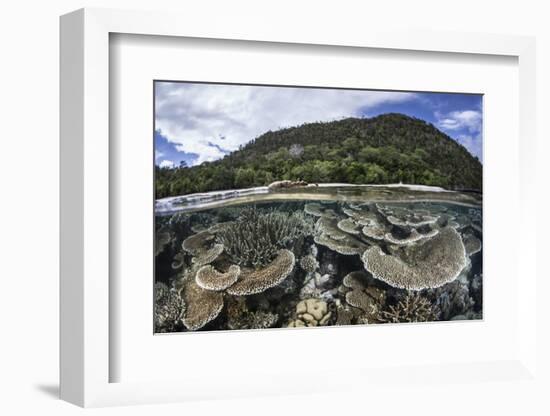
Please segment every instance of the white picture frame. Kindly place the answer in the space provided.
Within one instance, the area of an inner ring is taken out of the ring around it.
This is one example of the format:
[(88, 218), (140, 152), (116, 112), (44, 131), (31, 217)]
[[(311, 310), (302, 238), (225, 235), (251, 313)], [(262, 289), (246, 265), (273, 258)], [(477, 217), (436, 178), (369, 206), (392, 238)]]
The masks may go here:
[[(306, 32), (294, 27), (282, 29), (277, 24), (234, 28), (223, 20), (208, 28), (190, 17), (175, 14), (99, 9), (83, 9), (61, 17), (61, 353), (61, 398), (82, 407), (179, 401), (203, 398), (251, 396), (264, 394), (297, 393), (331, 390), (320, 381), (304, 385), (281, 374), (271, 374), (268, 382), (246, 382), (230, 386), (192, 378), (182, 381), (110, 382), (110, 364), (117, 358), (110, 349), (110, 280), (110, 170), (113, 162), (109, 156), (109, 36), (115, 33), (142, 35), (235, 40), (255, 42), (277, 42), (282, 44), (329, 45), (336, 47), (371, 48), (393, 50), (426, 51), (444, 54), (501, 55), (518, 58), (519, 71), (519, 190), (520, 240), (515, 248), (524, 284), (517, 291), (517, 319), (520, 323), (516, 353), (505, 360), (466, 363), (440, 362), (436, 372), (448, 374), (436, 382), (452, 377), (471, 382), (502, 379), (537, 382), (536, 362), (537, 332), (536, 321), (528, 318), (536, 314), (536, 251), (530, 249), (535, 242), (536, 219), (528, 208), (536, 203), (533, 178), (535, 166), (535, 134), (535, 43), (534, 38), (502, 35), (455, 33), (435, 33), (407, 30), (401, 32), (356, 28), (336, 34), (326, 35), (322, 27), (311, 25)], [(384, 368), (370, 371), (369, 376), (343, 365), (336, 373), (349, 381), (333, 388), (344, 389), (402, 376), (406, 369)], [(414, 371), (421, 383), (433, 382), (429, 375), (435, 366), (420, 364)], [(278, 337), (277, 332), (271, 332), (270, 337)]]

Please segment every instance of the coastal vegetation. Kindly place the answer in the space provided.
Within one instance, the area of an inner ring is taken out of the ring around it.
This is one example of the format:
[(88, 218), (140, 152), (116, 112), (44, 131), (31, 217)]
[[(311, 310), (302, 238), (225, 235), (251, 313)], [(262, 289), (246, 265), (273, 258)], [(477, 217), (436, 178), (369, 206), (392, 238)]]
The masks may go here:
[(461, 145), (431, 124), (419, 119), (395, 113), (369, 118), (350, 118), (329, 122), (319, 122), (267, 132), (219, 160), (189, 167), (184, 163), (175, 168), (165, 168), (155, 167), (155, 186), (156, 198), (219, 190), (237, 189), (267, 185), (278, 180), (301, 180), (311, 183), (383, 184), (388, 183), (406, 183), (439, 186), (449, 189), (465, 189), (482, 191), (482, 164)]

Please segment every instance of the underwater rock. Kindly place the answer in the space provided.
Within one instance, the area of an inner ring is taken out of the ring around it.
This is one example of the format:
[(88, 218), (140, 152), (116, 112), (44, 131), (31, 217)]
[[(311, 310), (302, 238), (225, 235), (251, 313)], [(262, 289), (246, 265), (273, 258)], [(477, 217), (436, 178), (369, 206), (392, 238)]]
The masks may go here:
[(303, 187), (308, 186), (308, 183), (305, 181), (296, 181), (286, 180), (282, 180), (280, 181), (276, 181), (271, 183), (268, 187), (269, 190), (286, 189), (290, 188)]
[(289, 323), (288, 327), (315, 326), (322, 326), (327, 324), (332, 314), (328, 309), (328, 306), (326, 302), (320, 299), (312, 298), (303, 300), (296, 305), (296, 319)]
[(155, 293), (154, 324), (155, 332), (173, 332), (178, 330), (181, 325), (181, 321), (185, 308), (184, 301), (176, 290), (168, 288), (165, 284), (158, 282), (154, 285)]
[(222, 293), (203, 289), (195, 282), (194, 273), (190, 273), (189, 275), (185, 276), (183, 281), (182, 296), (186, 306), (182, 320), (186, 328), (192, 331), (198, 330), (217, 317), (223, 308), (224, 303)]
[(207, 265), (202, 267), (197, 271), (195, 279), (198, 286), (204, 289), (214, 291), (221, 291), (236, 283), (241, 271), (239, 266), (235, 265), (231, 265), (225, 273), (220, 272), (210, 265)]
[(399, 301), (396, 305), (391, 305), (388, 309), (381, 312), (378, 320), (382, 323), (401, 323), (426, 322), (438, 320), (440, 312), (437, 307), (433, 305), (428, 299), (416, 292), (408, 292), (404, 299)]
[(242, 296), (260, 293), (281, 283), (293, 270), (295, 262), (295, 255), (290, 251), (285, 249), (278, 252), (276, 258), (266, 266), (258, 270), (248, 269), (242, 269), (239, 279), (235, 284), (226, 290), (229, 294)]
[(365, 251), (362, 258), (366, 270), (370, 272), (376, 278), (385, 282), (394, 287), (410, 290), (419, 290), (439, 287), (454, 280), (468, 263), (464, 246), (461, 237), (455, 229), (449, 227), (442, 229), (434, 238), (426, 239), (418, 244), (407, 246), (394, 255), (384, 253), (380, 247), (374, 246)]

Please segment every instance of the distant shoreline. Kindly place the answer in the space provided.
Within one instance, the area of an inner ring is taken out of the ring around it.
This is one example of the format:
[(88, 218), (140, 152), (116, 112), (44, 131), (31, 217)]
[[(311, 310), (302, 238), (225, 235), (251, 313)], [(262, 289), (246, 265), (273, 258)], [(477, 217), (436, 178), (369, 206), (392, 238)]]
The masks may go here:
[[(454, 191), (434, 186), (396, 183), (384, 185), (380, 184), (371, 184), (319, 183), (301, 187), (271, 190), (266, 186), (229, 190), (214, 191), (167, 197), (155, 200), (155, 214), (168, 214), (180, 211), (188, 212), (246, 203), (265, 203), (286, 200), (298, 201), (303, 200), (319, 200), (336, 201), (340, 200), (357, 201), (369, 200), (375, 202), (439, 202), (476, 207), (481, 205), (481, 200), (458, 191)], [(365, 193), (358, 195), (345, 195), (346, 190), (364, 188)], [(411, 199), (409, 192), (418, 193), (418, 199)], [(390, 196), (386, 192), (396, 192)]]

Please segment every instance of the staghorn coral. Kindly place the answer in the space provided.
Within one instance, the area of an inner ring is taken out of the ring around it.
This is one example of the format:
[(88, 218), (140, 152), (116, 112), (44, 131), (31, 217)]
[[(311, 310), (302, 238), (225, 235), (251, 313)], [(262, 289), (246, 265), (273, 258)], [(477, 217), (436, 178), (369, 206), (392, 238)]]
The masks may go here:
[(157, 282), (154, 287), (155, 297), (154, 320), (154, 326), (155, 332), (160, 333), (177, 331), (181, 325), (181, 321), (185, 308), (184, 302), (179, 293), (175, 290), (170, 288), (161, 282)]
[(436, 236), (430, 239), (426, 239), (415, 245), (407, 246), (391, 255), (384, 253), (380, 247), (376, 246), (370, 248), (363, 254), (362, 259), (366, 270), (370, 272), (376, 278), (385, 282), (394, 287), (411, 290), (419, 290), (427, 288), (436, 288), (454, 280), (468, 263), (464, 246), (459, 234), (452, 228), (447, 227), (439, 232)]
[(217, 317), (223, 308), (224, 303), (222, 293), (203, 289), (195, 282), (195, 272), (190, 272), (182, 279), (182, 297), (185, 303), (186, 307), (184, 312), (182, 321), (186, 328), (192, 331), (198, 330)]
[(295, 256), (291, 251), (284, 249), (277, 252), (275, 259), (270, 263), (261, 269), (242, 269), (241, 274), (237, 282), (226, 290), (228, 294), (241, 296), (260, 293), (272, 287), (279, 285), (293, 270), (295, 263)]
[(379, 316), (378, 321), (382, 323), (400, 323), (423, 322), (434, 321), (439, 319), (439, 311), (437, 307), (431, 304), (429, 300), (421, 295), (417, 292), (408, 292), (404, 299), (399, 301), (396, 305), (391, 305), (388, 309), (381, 312)]
[(236, 282), (240, 274), (240, 267), (236, 265), (231, 265), (225, 273), (220, 272), (210, 265), (207, 265), (200, 268), (197, 272), (195, 278), (197, 285), (204, 289), (214, 291), (221, 291), (227, 288)]
[(287, 247), (300, 237), (311, 234), (313, 230), (311, 221), (305, 218), (304, 214), (300, 212), (290, 214), (272, 211), (264, 213), (256, 209), (245, 210), (237, 221), (228, 224), (216, 230), (216, 243), (223, 244), (226, 253), (233, 262), (242, 266), (248, 266), (260, 268), (272, 261), (280, 250)]
[(296, 305), (296, 319), (292, 321), (288, 324), (288, 327), (318, 326), (322, 326), (327, 324), (333, 312), (328, 311), (328, 305), (324, 300), (313, 298), (303, 300)]

